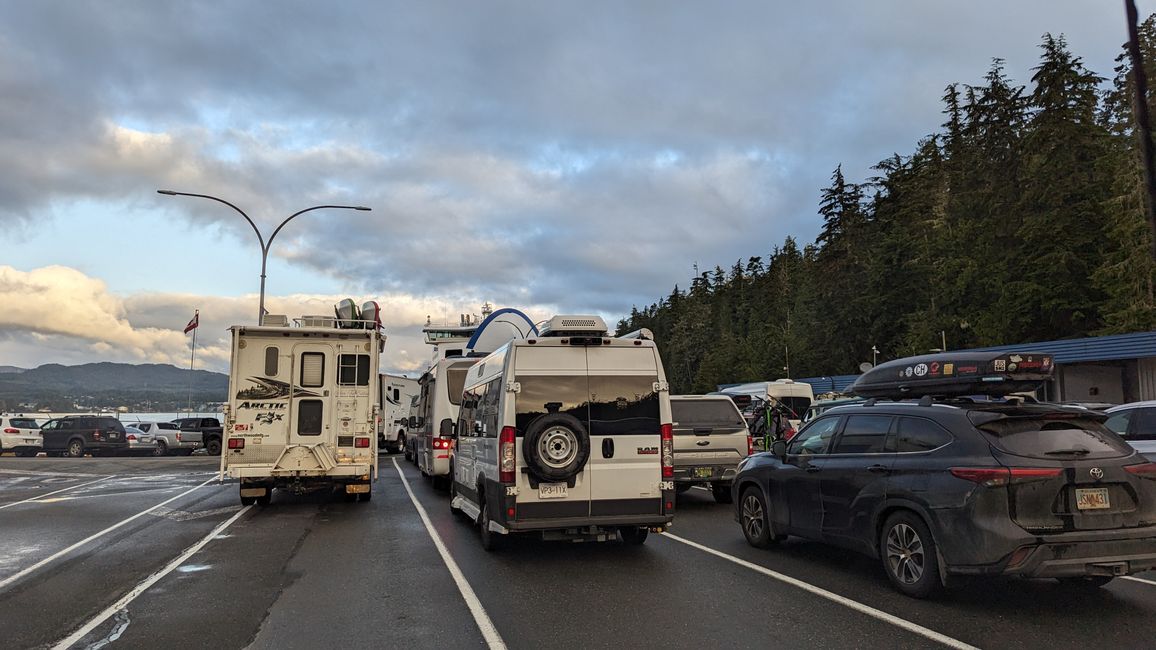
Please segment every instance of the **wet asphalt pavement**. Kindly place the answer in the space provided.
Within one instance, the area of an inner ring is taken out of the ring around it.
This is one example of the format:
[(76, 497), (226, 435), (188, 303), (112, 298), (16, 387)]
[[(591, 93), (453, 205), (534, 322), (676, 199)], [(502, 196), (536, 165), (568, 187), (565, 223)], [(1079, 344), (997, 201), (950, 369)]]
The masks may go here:
[(612, 543), (575, 544), (514, 538), (494, 555), (481, 550), (473, 526), (450, 513), (447, 499), (398, 456), (396, 462), (459, 574), (456, 579), (435, 544), (390, 457), (381, 456), (381, 474), (369, 503), (351, 503), (324, 493), (297, 496), (277, 492), (270, 507), (240, 507), (236, 483), (216, 482), (216, 457), (28, 459), (0, 456), (0, 648), (319, 648), (324, 647), (453, 648), (488, 647), (532, 648), (671, 647), (880, 647), (1142, 648), (1156, 645), (1156, 574), (1117, 580), (1094, 594), (1072, 592), (1051, 581), (991, 580), (962, 584), (937, 601), (915, 601), (892, 592), (877, 561), (795, 538), (772, 550), (751, 549), (744, 541), (729, 507), (715, 504), (708, 491), (693, 489), (681, 498), (671, 536), (652, 535), (641, 548)]

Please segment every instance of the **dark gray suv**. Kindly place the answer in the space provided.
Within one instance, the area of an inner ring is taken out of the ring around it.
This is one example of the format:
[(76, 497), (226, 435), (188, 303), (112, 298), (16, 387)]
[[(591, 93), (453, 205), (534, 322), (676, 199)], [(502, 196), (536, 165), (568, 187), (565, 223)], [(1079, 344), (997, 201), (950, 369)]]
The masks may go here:
[[(878, 557), (895, 588), (909, 596), (930, 597), (954, 575), (1009, 575), (1055, 579), (1084, 588), (1100, 587), (1114, 577), (1156, 568), (1156, 463), (1149, 462), (1104, 425), (1104, 415), (1076, 407), (1028, 403), (1015, 399), (964, 397), (964, 391), (999, 393), (998, 387), (1022, 391), (1028, 381), (1009, 357), (1037, 361), (1040, 355), (980, 356), (936, 355), (886, 363), (861, 378), (858, 386), (869, 399), (860, 404), (833, 408), (806, 425), (795, 438), (743, 463), (734, 484), (736, 516), (749, 543), (764, 548), (790, 534), (827, 542)], [(935, 367), (941, 376), (934, 386), (919, 385)], [(884, 395), (920, 396), (920, 400), (885, 400)]]
[(120, 421), (111, 416), (67, 416), (48, 421), (41, 428), (43, 449), (47, 456), (83, 457), (86, 453), (96, 455), (111, 455), (127, 451), (129, 446), (124, 428)]

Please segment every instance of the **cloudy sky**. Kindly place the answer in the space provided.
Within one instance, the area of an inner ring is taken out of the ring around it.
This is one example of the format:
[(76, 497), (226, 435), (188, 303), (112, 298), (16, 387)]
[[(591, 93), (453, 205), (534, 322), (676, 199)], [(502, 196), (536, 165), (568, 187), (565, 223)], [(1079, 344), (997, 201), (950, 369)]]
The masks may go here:
[[(382, 303), (389, 337), (385, 366), (415, 374), (429, 355), (418, 334), (428, 315), (438, 323), (490, 303), (522, 308), (538, 320), (559, 312), (604, 314), (610, 322), (688, 282), (694, 264), (708, 268), (767, 253), (788, 234), (810, 242), (818, 231), (817, 196), (838, 163), (853, 181), (870, 176), (869, 166), (894, 152), (907, 153), (942, 122), (939, 99), (949, 82), (978, 83), (994, 57), (1003, 57), (1014, 80), (1027, 84), (1043, 33), (1062, 33), (1090, 68), (1108, 77), (1127, 34), (1122, 2), (1102, 0), (899, 0), (804, 2), (225, 2), (0, 0), (0, 366), (107, 361), (188, 364), (190, 338), (180, 332), (196, 308), (201, 310), (197, 367), (223, 371), (228, 366), (227, 326), (256, 320), (260, 252), (253, 230), (230, 208), (207, 200), (156, 195), (157, 188), (212, 194), (243, 208), (267, 234), (288, 214), (318, 204), (366, 205), (373, 212), (314, 211), (289, 223), (271, 246), (266, 303), (274, 314), (327, 313), (342, 296)], [(1140, 1), (1141, 14), (1156, 12), (1156, 0)]]

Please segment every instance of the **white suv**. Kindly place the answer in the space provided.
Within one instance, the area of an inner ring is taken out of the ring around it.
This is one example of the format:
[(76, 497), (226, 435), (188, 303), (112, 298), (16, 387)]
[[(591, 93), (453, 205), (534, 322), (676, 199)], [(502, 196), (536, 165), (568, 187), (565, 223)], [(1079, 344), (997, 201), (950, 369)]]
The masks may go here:
[(480, 526), (482, 546), (491, 551), (503, 535), (534, 530), (545, 539), (604, 540), (620, 536), (625, 543), (642, 544), (651, 530), (662, 530), (672, 522), (674, 508), (673, 437), (669, 390), (657, 348), (645, 330), (618, 338), (610, 336), (602, 319), (595, 316), (557, 316), (546, 324), (538, 337), (512, 341), (472, 366), (467, 376), (462, 404), (454, 431), (456, 441), (451, 484), (451, 509), (463, 512)]
[(19, 457), (35, 457), (42, 449), (42, 440), (40, 432), (40, 425), (32, 417), (0, 415), (0, 453), (12, 451)]

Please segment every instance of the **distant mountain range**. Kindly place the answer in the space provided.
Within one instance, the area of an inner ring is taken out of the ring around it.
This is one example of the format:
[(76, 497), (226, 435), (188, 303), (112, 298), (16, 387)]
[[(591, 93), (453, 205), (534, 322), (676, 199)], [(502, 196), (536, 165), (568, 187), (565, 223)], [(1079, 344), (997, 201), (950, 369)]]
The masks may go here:
[(32, 406), (57, 410), (71, 410), (77, 406), (89, 408), (126, 406), (134, 410), (144, 407), (159, 408), (185, 405), (190, 398), (197, 404), (226, 401), (229, 376), (225, 374), (201, 370), (192, 371), (165, 364), (130, 364), (102, 362), (72, 366), (48, 364), (32, 369), (23, 369), (11, 366), (0, 366), (0, 410), (25, 410)]

